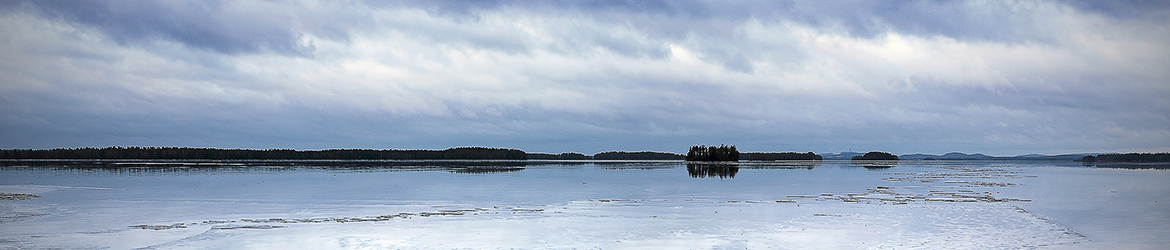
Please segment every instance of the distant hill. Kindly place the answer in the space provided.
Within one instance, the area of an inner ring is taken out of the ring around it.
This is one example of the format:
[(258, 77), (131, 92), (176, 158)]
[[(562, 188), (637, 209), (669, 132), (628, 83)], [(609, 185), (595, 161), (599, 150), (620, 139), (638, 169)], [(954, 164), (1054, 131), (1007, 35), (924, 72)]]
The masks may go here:
[(789, 152), (753, 152), (749, 153), (740, 153), (740, 160), (774, 161), (777, 160), (822, 160), (823, 157), (812, 152), (803, 153)]
[(1071, 154), (1049, 155), (1036, 155), (1025, 155), (1010, 157), (1010, 159), (1023, 160), (1053, 160), (1070, 161), (1078, 159), (1091, 154)]
[(921, 154), (912, 154), (900, 155), (898, 159), (907, 160), (1053, 160), (1070, 161), (1078, 159), (1089, 154), (1073, 154), (1051, 155), (1031, 154), (1006, 157), (990, 156), (979, 153), (972, 154), (968, 154), (957, 152), (952, 152), (941, 155)]
[(967, 154), (956, 152), (952, 152), (941, 155), (919, 154), (914, 154), (900, 155), (898, 159), (907, 160), (974, 160), (984, 160), (995, 159), (996, 157), (989, 156), (982, 154), (978, 153), (974, 154)]

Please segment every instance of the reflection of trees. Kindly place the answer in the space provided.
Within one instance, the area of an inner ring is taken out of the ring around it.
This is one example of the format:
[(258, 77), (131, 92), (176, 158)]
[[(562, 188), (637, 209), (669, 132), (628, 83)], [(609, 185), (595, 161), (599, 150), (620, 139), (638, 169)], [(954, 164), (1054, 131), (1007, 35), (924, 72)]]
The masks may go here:
[(453, 173), (468, 174), (485, 174), (502, 173), (515, 172), (520, 171), (526, 169), (522, 167), (505, 167), (501, 166), (499, 167), (470, 167), (454, 168), (448, 171)]
[(734, 178), (739, 169), (738, 167), (733, 165), (711, 164), (687, 164), (687, 168), (689, 175), (693, 178), (715, 178), (717, 177), (721, 179), (728, 178)]
[(1170, 162), (1081, 162), (1082, 166), (1088, 167), (1105, 168), (1132, 169), (1170, 169)]
[(678, 166), (678, 162), (595, 162), (593, 164), (600, 168), (612, 170), (628, 170), (632, 169), (643, 170), (664, 169), (668, 169), (673, 168)]

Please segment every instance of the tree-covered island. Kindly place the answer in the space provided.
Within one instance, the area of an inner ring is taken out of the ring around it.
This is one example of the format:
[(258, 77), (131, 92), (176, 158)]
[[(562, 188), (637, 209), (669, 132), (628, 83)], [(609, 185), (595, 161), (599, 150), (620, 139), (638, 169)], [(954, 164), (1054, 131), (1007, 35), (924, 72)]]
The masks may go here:
[(740, 154), (734, 145), (722, 145), (717, 147), (715, 146), (700, 145), (692, 146), (686, 155), (685, 160), (690, 161), (738, 161), (740, 158)]
[(1076, 161), (1085, 162), (1114, 162), (1139, 163), (1170, 162), (1170, 153), (1131, 153), (1119, 154), (1113, 153), (1115, 154), (1101, 154), (1094, 156), (1089, 154)]
[(850, 159), (854, 160), (898, 160), (898, 156), (887, 152), (872, 151), (862, 155), (854, 156)]

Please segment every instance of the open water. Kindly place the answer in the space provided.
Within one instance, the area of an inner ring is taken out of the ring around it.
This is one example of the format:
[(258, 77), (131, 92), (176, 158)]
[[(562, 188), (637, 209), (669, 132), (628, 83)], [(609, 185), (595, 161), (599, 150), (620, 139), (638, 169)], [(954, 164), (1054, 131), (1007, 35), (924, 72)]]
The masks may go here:
[(734, 165), (689, 165), (680, 161), (593, 162), (558, 161), (428, 161), (194, 162), (168, 161), (88, 162), (48, 161), (40, 162), (7, 162), (0, 170), (0, 249), (447, 249), (460, 248), (483, 249), (828, 249), (1165, 249), (1170, 240), (1170, 172), (1160, 165), (1086, 166), (1071, 162), (995, 161), (916, 161), (857, 163), (846, 161), (802, 162), (744, 162)]

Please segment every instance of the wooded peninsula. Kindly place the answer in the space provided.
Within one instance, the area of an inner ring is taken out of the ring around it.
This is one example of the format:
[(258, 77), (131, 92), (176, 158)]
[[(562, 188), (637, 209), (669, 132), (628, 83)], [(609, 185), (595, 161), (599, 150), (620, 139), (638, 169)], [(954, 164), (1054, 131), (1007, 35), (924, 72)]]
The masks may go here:
[(105, 148), (69, 148), (47, 149), (8, 149), (0, 150), (0, 159), (187, 159), (210, 160), (424, 160), (447, 159), (482, 160), (527, 160), (527, 154), (523, 151), (516, 149), (476, 147), (463, 147), (440, 150), (345, 149), (309, 150), (277, 149), (230, 149), (175, 147), (107, 147)]
[(1170, 153), (1134, 153), (1118, 154), (1113, 154), (1087, 155), (1076, 161), (1085, 162), (1115, 162), (1138, 163), (1170, 162)]
[(549, 154), (545, 153), (528, 153), (518, 149), (477, 147), (462, 147), (439, 150), (354, 149), (301, 150), (285, 149), (232, 149), (173, 147), (116, 147), (94, 148), (81, 148), (33, 149), (0, 149), (0, 159), (150, 159), (173, 160), (684, 160), (684, 155), (666, 152), (641, 151), (637, 152), (611, 151), (598, 153), (591, 156), (578, 153)]

